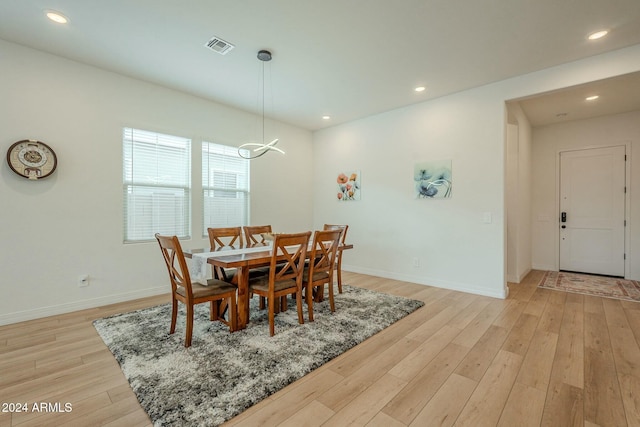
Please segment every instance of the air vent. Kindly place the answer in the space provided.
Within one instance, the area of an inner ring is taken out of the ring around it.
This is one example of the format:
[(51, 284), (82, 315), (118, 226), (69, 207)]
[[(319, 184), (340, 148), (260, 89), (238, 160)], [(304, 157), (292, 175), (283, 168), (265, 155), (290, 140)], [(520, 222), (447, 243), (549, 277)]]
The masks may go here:
[(234, 45), (226, 41), (225, 41), (218, 37), (215, 36), (209, 40), (204, 46), (220, 54), (224, 55), (226, 54), (235, 47)]

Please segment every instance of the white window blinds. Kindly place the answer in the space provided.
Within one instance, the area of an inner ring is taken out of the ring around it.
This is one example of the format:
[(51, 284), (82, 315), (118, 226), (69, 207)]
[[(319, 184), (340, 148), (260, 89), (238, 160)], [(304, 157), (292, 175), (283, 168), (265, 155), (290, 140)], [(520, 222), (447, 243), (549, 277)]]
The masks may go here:
[(203, 233), (206, 238), (206, 228), (239, 226), (248, 224), (249, 197), (249, 161), (240, 157), (237, 148), (206, 142), (202, 142), (202, 175), (203, 197)]
[(124, 242), (136, 242), (154, 240), (154, 234), (176, 235), (181, 238), (190, 237), (190, 182), (191, 168), (190, 139), (130, 128), (123, 128), (123, 174)]

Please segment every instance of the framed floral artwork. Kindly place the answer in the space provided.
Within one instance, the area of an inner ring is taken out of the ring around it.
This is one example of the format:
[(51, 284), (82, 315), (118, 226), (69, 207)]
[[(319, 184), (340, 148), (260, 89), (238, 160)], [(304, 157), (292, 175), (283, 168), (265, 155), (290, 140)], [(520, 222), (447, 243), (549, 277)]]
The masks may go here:
[(414, 165), (414, 174), (415, 196), (417, 199), (428, 198), (426, 199), (446, 198), (450, 198), (452, 194), (452, 160), (443, 160), (441, 161), (434, 161), (421, 163)]
[(337, 195), (337, 201), (353, 201), (360, 200), (361, 185), (360, 178), (360, 171), (355, 171), (353, 172), (343, 172), (339, 173), (336, 180), (338, 188)]

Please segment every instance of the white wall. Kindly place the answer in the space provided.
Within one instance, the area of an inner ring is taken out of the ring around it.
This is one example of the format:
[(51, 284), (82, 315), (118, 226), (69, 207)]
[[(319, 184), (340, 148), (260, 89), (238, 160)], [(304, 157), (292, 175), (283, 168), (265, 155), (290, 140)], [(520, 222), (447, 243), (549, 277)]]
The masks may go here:
[[(314, 220), (317, 227), (324, 222), (349, 224), (349, 241), (355, 244), (355, 250), (346, 252), (344, 262), (350, 270), (387, 277), (501, 297), (505, 297), (503, 244), (504, 222), (503, 192), (504, 100), (497, 98), (490, 87), (485, 87), (379, 115), (316, 133), (314, 140)], [(451, 199), (426, 200), (414, 198), (413, 171), (415, 162), (452, 159), (453, 186)], [(360, 170), (362, 178), (362, 200), (357, 202), (336, 202), (336, 175), (343, 170)], [(485, 212), (492, 216), (492, 223), (482, 223)], [(474, 122), (472, 118), (479, 114), (483, 116), (482, 123)], [(420, 267), (413, 267), (413, 257), (418, 258)]]
[(531, 154), (532, 132), (530, 123), (518, 103), (507, 103), (511, 123), (507, 124), (506, 153), (507, 151), (506, 167), (507, 231), (507, 280), (518, 284), (531, 269)]
[(508, 281), (516, 283), (520, 281), (517, 273), (518, 267), (518, 227), (519, 223), (518, 218), (518, 169), (518, 127), (517, 123), (507, 123), (506, 136), (506, 157), (505, 188), (506, 198), (507, 226), (506, 245), (507, 271), (506, 276)]
[(559, 199), (557, 185), (559, 151), (617, 145), (628, 145), (627, 178), (627, 205), (626, 278), (640, 280), (640, 182), (640, 118), (640, 111), (628, 113), (570, 122), (535, 128), (533, 132), (533, 176), (537, 178), (533, 180), (533, 262), (534, 268), (541, 269), (557, 270), (559, 262), (558, 247), (558, 239), (557, 204)]
[(519, 218), (518, 225), (518, 263), (516, 272), (518, 281), (519, 282), (532, 270), (532, 238), (531, 215), (531, 197), (532, 175), (531, 159), (532, 153), (532, 128), (523, 113), (518, 113), (519, 147), (518, 165), (519, 177), (519, 191), (520, 195), (517, 209)]
[[(355, 244), (355, 250), (345, 252), (343, 263), (348, 270), (499, 297), (506, 296), (505, 237), (505, 101), (630, 72), (640, 70), (640, 45), (521, 76), (316, 132), (313, 147), (314, 179), (314, 223), (317, 228), (324, 223), (346, 223), (350, 226), (348, 240)], [(418, 161), (453, 159), (453, 198), (446, 200), (414, 200), (413, 195), (413, 166)], [(362, 177), (362, 201), (340, 203), (335, 200), (336, 174), (344, 170), (360, 170)], [(491, 214), (492, 224), (483, 223), (484, 213)], [(419, 258), (420, 267), (412, 267), (413, 257)]]
[[(122, 127), (128, 126), (189, 137), (193, 140), (193, 209), (192, 239), (183, 242), (183, 247), (204, 247), (209, 243), (202, 236), (200, 161), (199, 143), (203, 139), (230, 145), (238, 145), (255, 138), (256, 116), (202, 99), (5, 42), (0, 40), (0, 145), (6, 150), (14, 142), (26, 138), (42, 140), (56, 151), (59, 162), (57, 171), (44, 181), (32, 182), (15, 175), (3, 159), (0, 169), (1, 226), (0, 231), (0, 267), (3, 296), (0, 300), (0, 324), (7, 323), (169, 291), (168, 278), (156, 243), (122, 244)], [(270, 223), (276, 230), (289, 231), (309, 230), (312, 224), (311, 171), (312, 137), (310, 132), (280, 123), (268, 123), (267, 129), (274, 129), (287, 156), (272, 154), (252, 162), (251, 173), (252, 208), (251, 216), (253, 224)], [(79, 274), (90, 274), (90, 287), (79, 288), (76, 282)]]

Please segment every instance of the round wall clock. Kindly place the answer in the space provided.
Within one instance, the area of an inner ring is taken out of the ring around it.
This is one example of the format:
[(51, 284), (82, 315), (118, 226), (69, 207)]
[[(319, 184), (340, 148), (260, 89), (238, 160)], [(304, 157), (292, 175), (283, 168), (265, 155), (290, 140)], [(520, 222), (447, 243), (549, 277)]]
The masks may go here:
[(57, 164), (57, 158), (55, 152), (46, 144), (42, 142), (34, 140), (21, 140), (11, 145), (7, 152), (7, 161), (11, 169), (17, 174), (23, 177), (33, 180), (41, 179), (50, 175), (55, 171)]

